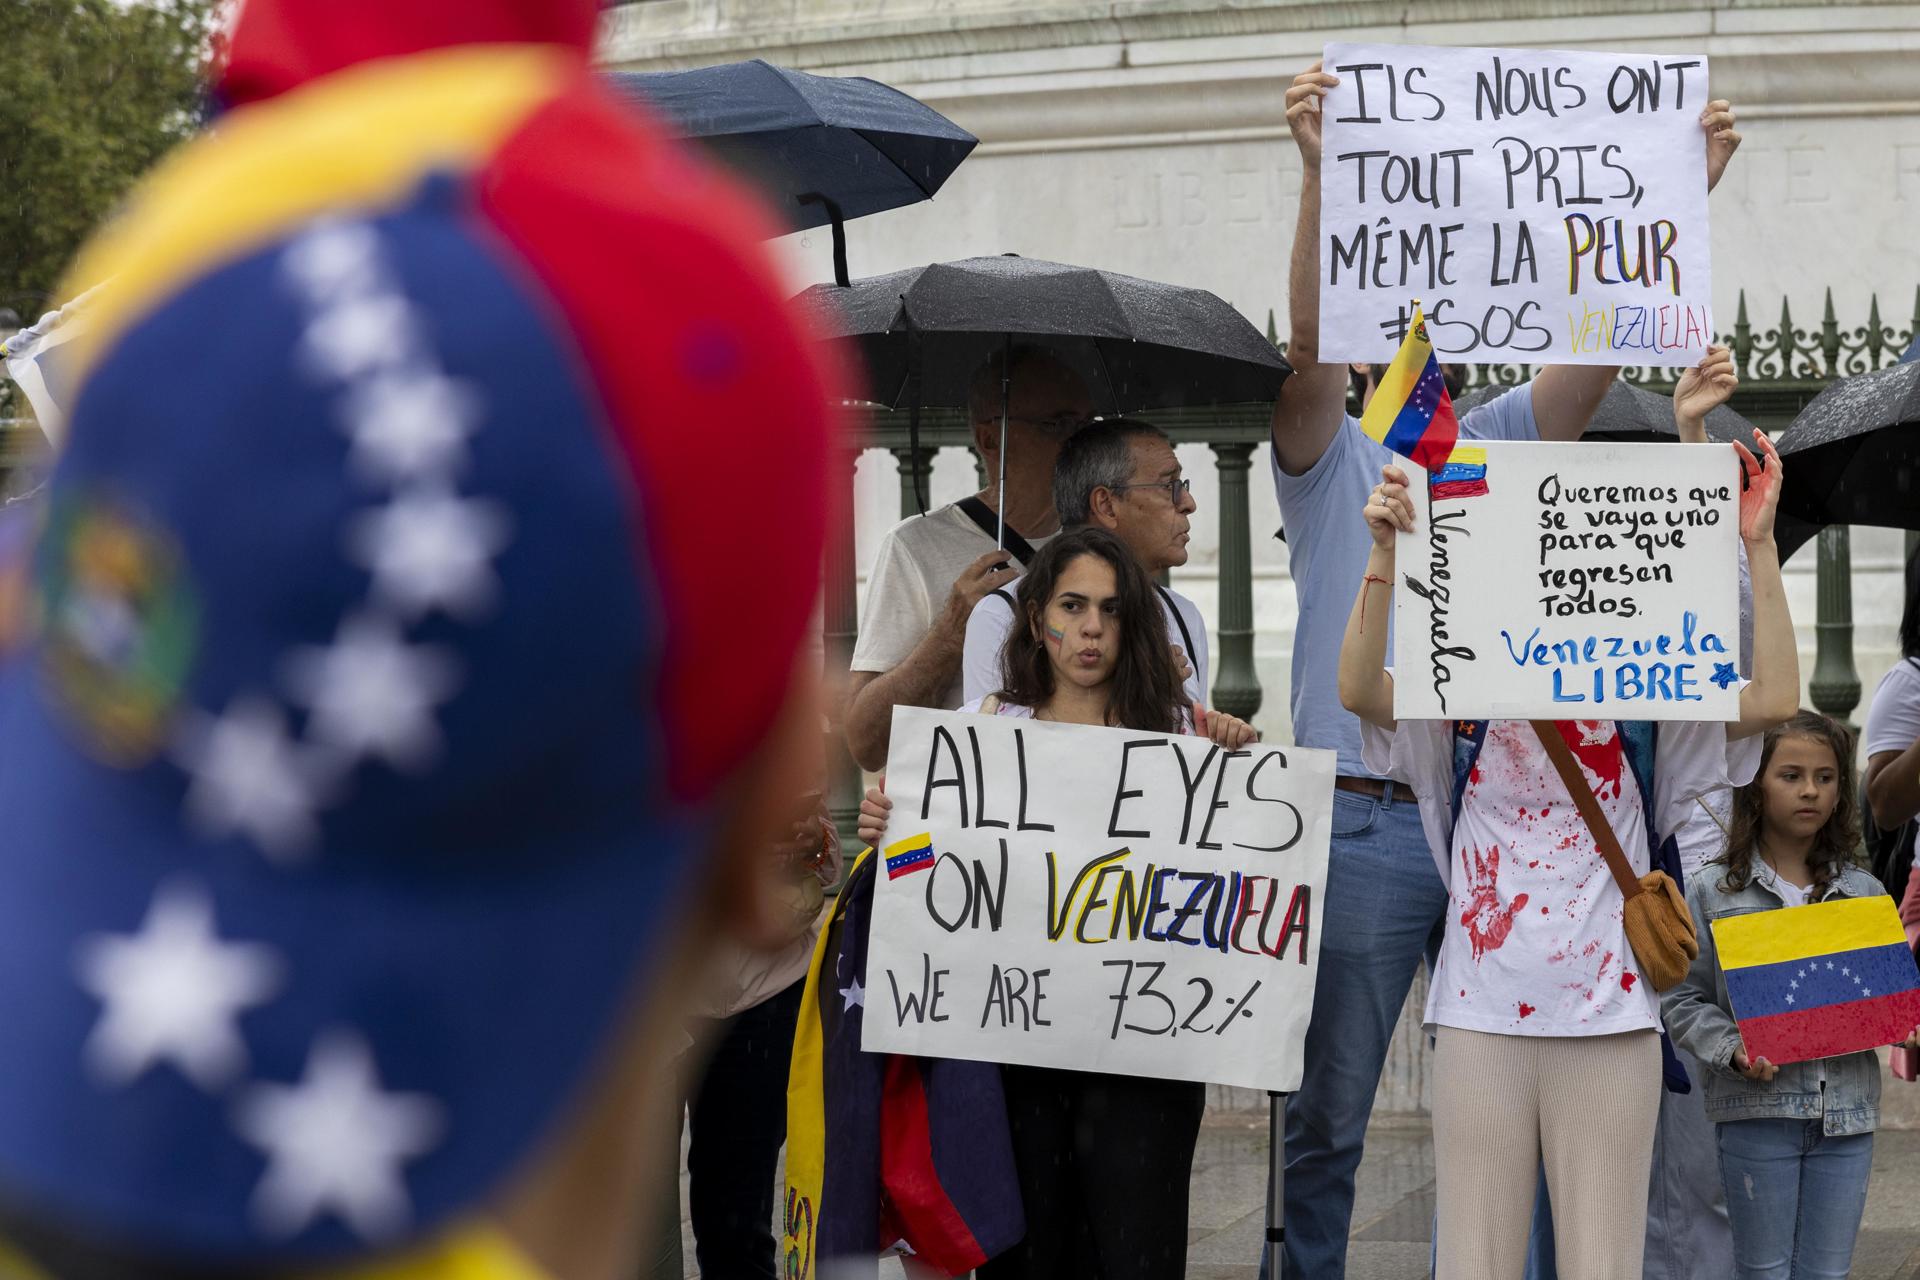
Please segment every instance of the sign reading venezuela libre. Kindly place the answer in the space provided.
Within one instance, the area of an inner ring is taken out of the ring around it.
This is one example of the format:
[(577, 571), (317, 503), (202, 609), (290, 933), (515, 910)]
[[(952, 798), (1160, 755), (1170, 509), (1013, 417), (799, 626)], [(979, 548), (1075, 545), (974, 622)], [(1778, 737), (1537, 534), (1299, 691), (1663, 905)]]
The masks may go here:
[(1891, 898), (1838, 899), (1802, 907), (1756, 912), (1713, 921), (1712, 928), (1735, 1017), (1750, 1056), (1786, 1064), (1876, 1048), (1903, 1040), (1920, 1022), (1920, 975)]

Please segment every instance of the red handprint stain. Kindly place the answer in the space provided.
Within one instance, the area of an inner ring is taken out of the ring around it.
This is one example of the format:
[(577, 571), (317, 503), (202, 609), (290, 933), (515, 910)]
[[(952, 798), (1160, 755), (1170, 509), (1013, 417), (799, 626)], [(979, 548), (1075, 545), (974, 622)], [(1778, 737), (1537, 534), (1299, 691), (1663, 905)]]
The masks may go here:
[(1583, 767), (1595, 780), (1594, 792), (1602, 800), (1610, 798), (1619, 798), (1623, 790), (1624, 753), (1610, 721), (1556, 721), (1556, 726)]
[(1505, 907), (1500, 903), (1497, 885), (1501, 854), (1496, 844), (1483, 856), (1477, 846), (1460, 853), (1468, 879), (1466, 908), (1459, 919), (1466, 929), (1477, 963), (1487, 951), (1500, 949), (1512, 929), (1515, 916), (1528, 902), (1528, 894), (1520, 893)]

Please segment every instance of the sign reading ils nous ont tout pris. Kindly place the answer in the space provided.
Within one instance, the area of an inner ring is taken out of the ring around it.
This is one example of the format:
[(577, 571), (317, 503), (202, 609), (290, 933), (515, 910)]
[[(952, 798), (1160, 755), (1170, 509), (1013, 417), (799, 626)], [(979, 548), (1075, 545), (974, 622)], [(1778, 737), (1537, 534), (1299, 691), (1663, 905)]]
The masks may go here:
[(1318, 962), (1335, 760), (1331, 752), (1256, 744), (1233, 752), (1191, 735), (1138, 732), (901, 707), (894, 714), (887, 785), (894, 804), (876, 881), (864, 1004), (863, 1049), (1210, 1082), (1281, 1091), (1298, 1088)]
[(1732, 721), (1739, 716), (1738, 460), (1728, 445), (1487, 442), (1463, 442), (1430, 486), (1425, 471), (1401, 458), (1415, 512), (1413, 532), (1397, 534), (1394, 600), (1394, 712), (1397, 719), (1500, 718)]
[(1414, 297), (1420, 300), (1442, 360), (1685, 366), (1700, 361), (1712, 333), (1705, 134), (1698, 121), (1708, 100), (1708, 60), (1700, 55), (1328, 44), (1322, 65), (1341, 81), (1322, 101), (1320, 351), (1325, 360), (1387, 362), (1404, 338)]

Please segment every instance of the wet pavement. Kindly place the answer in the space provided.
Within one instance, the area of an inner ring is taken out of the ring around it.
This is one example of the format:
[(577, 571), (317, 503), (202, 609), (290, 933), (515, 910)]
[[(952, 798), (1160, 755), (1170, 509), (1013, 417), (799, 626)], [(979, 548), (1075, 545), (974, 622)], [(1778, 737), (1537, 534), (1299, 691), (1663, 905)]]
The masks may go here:
[[(1347, 1273), (1349, 1280), (1418, 1280), (1428, 1274), (1429, 1242), (1434, 1201), (1433, 1151), (1428, 1117), (1418, 1113), (1376, 1113), (1359, 1173)], [(1267, 1159), (1267, 1121), (1263, 1112), (1215, 1112), (1208, 1116), (1197, 1148), (1191, 1194), (1188, 1280), (1255, 1280), (1263, 1231)], [(1884, 1125), (1876, 1140), (1868, 1205), (1854, 1259), (1853, 1280), (1920, 1280), (1920, 1085), (1884, 1078)], [(691, 1230), (683, 1221), (685, 1275), (695, 1277)], [(904, 1273), (896, 1261), (881, 1266), (881, 1280), (898, 1280)]]

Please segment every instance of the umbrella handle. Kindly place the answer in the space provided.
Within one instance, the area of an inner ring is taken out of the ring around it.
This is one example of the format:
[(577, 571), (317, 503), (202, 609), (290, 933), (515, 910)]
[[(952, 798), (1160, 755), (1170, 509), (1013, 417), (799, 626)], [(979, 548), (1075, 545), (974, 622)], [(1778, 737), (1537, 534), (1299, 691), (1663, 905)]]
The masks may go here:
[(802, 205), (821, 204), (826, 210), (830, 219), (832, 235), (835, 282), (840, 287), (850, 287), (844, 226), (844, 217), (839, 203), (823, 193), (811, 192), (796, 196), (797, 202)]

